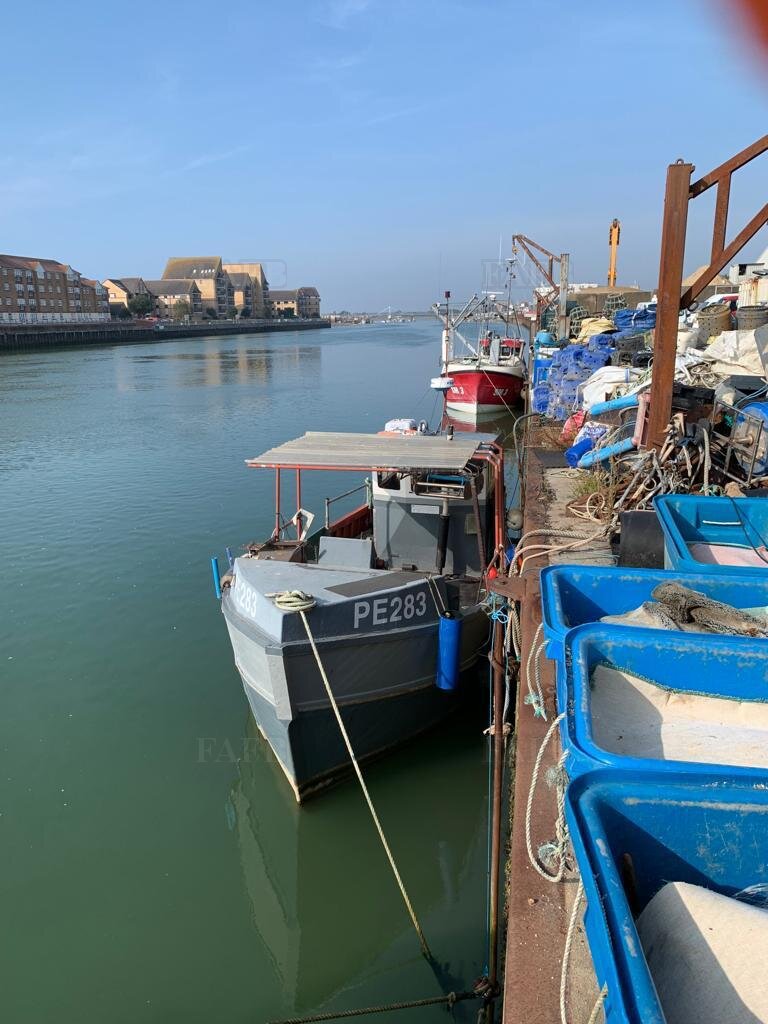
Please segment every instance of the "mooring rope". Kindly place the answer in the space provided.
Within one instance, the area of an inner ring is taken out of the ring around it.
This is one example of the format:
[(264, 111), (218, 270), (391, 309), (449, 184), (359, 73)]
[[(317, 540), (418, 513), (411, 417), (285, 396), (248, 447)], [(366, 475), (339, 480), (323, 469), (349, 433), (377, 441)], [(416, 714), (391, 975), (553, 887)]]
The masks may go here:
[[(545, 648), (545, 642), (538, 643), (543, 630), (543, 623), (540, 622), (532, 640), (526, 664), (526, 683), (528, 692), (523, 702), (532, 706), (535, 717), (547, 719), (541, 682), (539, 659)], [(535, 692), (532, 682), (532, 677), (535, 683)]]
[(267, 1024), (313, 1024), (319, 1022), (352, 1018), (367, 1015), (445, 1003), (449, 1009), (459, 1001), (482, 998), (481, 994), (471, 991), (452, 992), (445, 995), (415, 1000), (402, 1001), (388, 1004), (350, 1010), (344, 1010), (267, 1022)]
[(564, 757), (559, 760), (555, 770), (556, 776), (555, 780), (557, 796), (558, 813), (556, 823), (556, 839), (554, 843), (546, 844), (542, 849), (546, 848), (550, 859), (559, 861), (557, 872), (552, 874), (540, 863), (538, 857), (534, 855), (531, 834), (531, 821), (534, 795), (541, 768), (541, 764), (547, 744), (566, 714), (560, 713), (551, 723), (538, 751), (534, 766), (527, 804), (525, 821), (526, 847), (530, 862), (537, 872), (548, 881), (557, 883), (562, 881), (565, 870), (565, 856), (568, 838), (565, 823), (565, 774), (563, 765)]
[(370, 812), (410, 917), (417, 933), (423, 954), (429, 961), (433, 959), (421, 927), (401, 877), (365, 782), (321, 659), (306, 614), (317, 603), (313, 597), (301, 591), (288, 591), (280, 593), (267, 595), (273, 599), (276, 606), (283, 610), (298, 613), (302, 620), (330, 703)]
[[(568, 926), (562, 962), (560, 985), (560, 1016), (561, 1024), (568, 1024), (566, 1005), (566, 999), (569, 961), (577, 923), (580, 906), (584, 897), (584, 889), (583, 880), (580, 878)], [(596, 1024), (598, 1017), (608, 993), (608, 986), (604, 984), (590, 1014), (587, 1024)]]

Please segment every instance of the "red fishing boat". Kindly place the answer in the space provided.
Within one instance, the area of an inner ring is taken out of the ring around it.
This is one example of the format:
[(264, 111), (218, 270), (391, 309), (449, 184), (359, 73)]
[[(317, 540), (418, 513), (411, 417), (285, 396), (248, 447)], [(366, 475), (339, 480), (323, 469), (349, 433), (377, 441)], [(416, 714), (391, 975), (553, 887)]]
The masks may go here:
[[(476, 348), (458, 332), (458, 327), (471, 316), (487, 308), (487, 299), (475, 296), (455, 315), (451, 314), (447, 292), (445, 306), (437, 304), (432, 308), (444, 324), (441, 358), (441, 377), (434, 380), (433, 387), (444, 392), (447, 410), (467, 415), (474, 415), (508, 410), (519, 402), (526, 377), (525, 365), (523, 359), (523, 341), (518, 338), (502, 337), (490, 328), (483, 331)], [(467, 355), (455, 354), (455, 339), (460, 341)]]

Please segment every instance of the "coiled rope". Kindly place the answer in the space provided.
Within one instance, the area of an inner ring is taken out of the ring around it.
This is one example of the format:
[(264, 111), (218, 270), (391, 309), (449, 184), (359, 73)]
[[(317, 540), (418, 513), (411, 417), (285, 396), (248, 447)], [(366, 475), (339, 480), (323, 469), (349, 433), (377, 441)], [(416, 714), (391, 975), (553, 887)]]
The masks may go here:
[[(295, 590), (266, 595), (272, 598), (277, 607), (285, 611), (298, 613), (301, 618), (330, 703), (371, 815), (401, 894), (420, 942), (422, 952), (429, 961), (433, 958), (398, 869), (365, 782), (316, 645), (306, 614), (317, 603), (313, 597), (301, 591)], [(334, 1019), (321, 1017), (308, 1019)]]

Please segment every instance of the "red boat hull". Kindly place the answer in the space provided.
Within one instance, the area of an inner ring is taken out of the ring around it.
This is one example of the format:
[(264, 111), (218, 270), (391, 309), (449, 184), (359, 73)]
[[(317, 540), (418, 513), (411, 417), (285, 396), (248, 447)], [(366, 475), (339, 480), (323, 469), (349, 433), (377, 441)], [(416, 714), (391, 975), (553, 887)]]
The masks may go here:
[(504, 409), (517, 403), (520, 398), (524, 382), (522, 376), (491, 368), (479, 370), (472, 368), (465, 370), (451, 370), (445, 375), (453, 378), (453, 384), (446, 394), (446, 406), (468, 411), (472, 408), (482, 412)]

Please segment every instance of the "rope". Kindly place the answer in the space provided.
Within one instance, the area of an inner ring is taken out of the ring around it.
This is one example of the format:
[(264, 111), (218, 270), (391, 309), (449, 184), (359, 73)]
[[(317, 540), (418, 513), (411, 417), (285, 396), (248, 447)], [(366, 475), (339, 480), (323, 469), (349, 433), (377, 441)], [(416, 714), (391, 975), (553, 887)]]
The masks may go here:
[(531, 836), (531, 820), (534, 795), (540, 772), (543, 755), (549, 741), (566, 714), (561, 712), (551, 723), (539, 749), (534, 766), (528, 797), (525, 822), (526, 838), (526, 848), (530, 862), (538, 873), (548, 881), (557, 883), (562, 881), (565, 869), (565, 851), (567, 843), (567, 832), (564, 819), (565, 785), (565, 774), (563, 766), (565, 755), (558, 761), (556, 782), (557, 790), (558, 815), (556, 822), (556, 841), (545, 846), (542, 850), (547, 850), (549, 860), (559, 861), (557, 873), (553, 875), (539, 861), (538, 857), (534, 855)]
[(426, 579), (430, 593), (432, 597), (438, 616), (440, 616), (446, 611), (446, 607), (444, 603), (437, 583), (431, 575), (427, 575)]
[[(545, 646), (544, 642), (537, 644), (544, 626), (540, 622), (532, 640), (526, 664), (526, 682), (528, 693), (523, 702), (533, 707), (535, 717), (547, 719), (540, 677), (539, 657)], [(536, 688), (535, 693), (531, 682), (532, 673), (534, 676)], [(533, 662), (534, 668), (533, 674), (531, 668)]]
[[(561, 1024), (568, 1024), (566, 1008), (566, 996), (569, 961), (578, 918), (579, 909), (584, 896), (583, 881), (580, 877), (567, 931), (562, 963), (560, 985), (560, 1018)], [(600, 992), (589, 1017), (587, 1024), (596, 1024), (598, 1017), (608, 993), (608, 987), (605, 983)]]
[(268, 1022), (268, 1024), (311, 1024), (315, 1022), (330, 1021), (405, 1009), (446, 1003), (449, 1009), (458, 1002), (463, 1000), (481, 998), (481, 996), (471, 991), (453, 992), (446, 995), (415, 1000), (404, 1001), (364, 1008), (331, 1012)]
[(281, 610), (291, 612), (302, 612), (310, 609), (314, 607), (316, 603), (315, 599), (311, 596), (300, 590), (295, 590), (265, 594), (266, 597), (273, 599), (274, 604)]
[(428, 960), (433, 959), (424, 935), (406, 890), (372, 801), (360, 768), (321, 659), (305, 612), (315, 605), (314, 599), (300, 591), (290, 591), (274, 595), (275, 605), (286, 610), (297, 611), (303, 622), (326, 692), (367, 804), (403, 899), (419, 939), (422, 952)]

